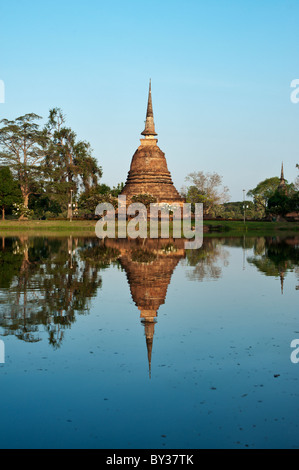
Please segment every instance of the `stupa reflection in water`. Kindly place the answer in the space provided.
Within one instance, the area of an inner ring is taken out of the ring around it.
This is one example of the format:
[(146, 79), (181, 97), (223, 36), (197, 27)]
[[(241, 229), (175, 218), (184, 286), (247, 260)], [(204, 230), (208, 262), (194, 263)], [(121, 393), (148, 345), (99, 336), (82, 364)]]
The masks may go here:
[(149, 374), (151, 377), (151, 366), (153, 342), (156, 322), (160, 306), (165, 303), (168, 288), (173, 273), (180, 260), (185, 257), (184, 240), (154, 240), (152, 239), (137, 241), (132, 240), (114, 241), (108, 238), (105, 243), (109, 247), (117, 247), (120, 252), (120, 263), (124, 270), (125, 270), (132, 298), (139, 310), (141, 321), (144, 326), (147, 350), (149, 369)]

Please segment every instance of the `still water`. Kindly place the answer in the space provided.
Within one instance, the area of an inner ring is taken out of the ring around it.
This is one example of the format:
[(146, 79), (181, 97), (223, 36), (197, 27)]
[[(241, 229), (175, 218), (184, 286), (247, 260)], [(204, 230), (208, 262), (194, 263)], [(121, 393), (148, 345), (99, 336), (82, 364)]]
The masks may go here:
[(294, 236), (282, 237), (205, 238), (202, 249), (185, 251), (183, 240), (101, 241), (96, 238), (15, 236), (0, 239), (0, 338), (5, 344), (5, 363), (0, 365), (0, 448), (198, 449), (207, 448), (299, 448), (299, 363), (291, 362), (291, 340), (299, 338), (299, 238)]

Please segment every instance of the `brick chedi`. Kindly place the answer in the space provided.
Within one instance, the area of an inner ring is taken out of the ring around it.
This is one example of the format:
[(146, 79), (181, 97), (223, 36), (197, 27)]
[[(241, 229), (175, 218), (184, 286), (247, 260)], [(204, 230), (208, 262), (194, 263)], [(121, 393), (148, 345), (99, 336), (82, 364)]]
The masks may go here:
[(157, 141), (154, 121), (151, 90), (151, 83), (150, 81), (147, 112), (146, 116), (145, 129), (141, 134), (145, 137), (140, 140), (141, 144), (138, 148), (133, 156), (130, 169), (126, 183), (121, 194), (127, 196), (127, 203), (130, 203), (132, 196), (140, 194), (149, 194), (153, 196), (157, 199), (157, 203), (165, 203), (182, 205), (184, 201), (174, 186), (172, 180), (171, 175), (168, 169), (165, 155), (158, 146)]

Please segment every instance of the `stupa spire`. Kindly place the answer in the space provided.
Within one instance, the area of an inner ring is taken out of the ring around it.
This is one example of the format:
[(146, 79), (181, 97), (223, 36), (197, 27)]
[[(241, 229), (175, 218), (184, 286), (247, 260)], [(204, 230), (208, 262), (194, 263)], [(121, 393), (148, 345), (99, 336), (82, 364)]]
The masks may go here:
[(284, 172), (283, 163), (282, 161), (281, 172), (279, 187), (278, 187), (281, 192), (286, 195), (287, 193), (286, 180), (285, 182), (284, 176)]
[(282, 161), (281, 172), (281, 179), (280, 177), (281, 182), (282, 182), (286, 181), (284, 179), (284, 172), (283, 163)]
[(155, 130), (152, 101), (151, 88), (151, 81), (150, 79), (149, 88), (148, 102), (147, 109), (145, 125), (145, 130), (140, 134), (145, 136), (145, 138), (155, 138), (156, 134)]
[(142, 134), (143, 138), (140, 139), (140, 144), (133, 156), (126, 183), (121, 193), (127, 197), (127, 205), (131, 204), (133, 196), (140, 194), (149, 194), (156, 198), (157, 203), (179, 204), (182, 207), (184, 200), (173, 185), (172, 178), (167, 166), (165, 155), (157, 144), (158, 141), (154, 123), (151, 88), (151, 81), (149, 87), (148, 102), (146, 115), (145, 128)]
[(149, 91), (148, 102), (147, 113), (146, 117), (148, 118), (149, 117), (153, 117), (153, 108), (152, 104), (151, 87), (151, 80), (150, 78), (149, 87)]
[(154, 322), (150, 322), (153, 324), (149, 325), (146, 325), (145, 323), (145, 328), (146, 342), (148, 358), (149, 374), (149, 378), (151, 378), (151, 368), (152, 350), (153, 346), (154, 326)]

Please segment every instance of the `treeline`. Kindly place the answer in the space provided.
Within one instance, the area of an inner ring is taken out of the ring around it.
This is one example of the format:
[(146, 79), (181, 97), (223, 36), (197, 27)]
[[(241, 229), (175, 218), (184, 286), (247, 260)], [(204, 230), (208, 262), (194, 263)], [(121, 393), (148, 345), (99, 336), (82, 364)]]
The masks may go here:
[[(185, 180), (192, 183), (186, 188), (182, 188), (182, 194), (187, 202), (192, 204), (199, 203), (203, 203), (204, 215), (205, 218), (240, 219), (244, 218), (254, 220), (277, 220), (282, 219), (295, 218), (299, 216), (299, 176), (296, 177), (294, 183), (289, 183), (284, 178), (282, 173), (281, 178), (277, 177), (268, 178), (258, 183), (256, 187), (248, 191), (246, 196), (253, 200), (245, 199), (245, 189), (244, 192), (244, 201), (229, 202), (228, 188), (222, 185), (222, 177), (216, 173), (204, 173), (200, 171), (198, 172), (190, 173)], [(299, 169), (299, 165), (295, 166)]]
[[(109, 202), (117, 207), (117, 197), (122, 191), (124, 184), (120, 183), (112, 188), (100, 182), (103, 174), (102, 168), (94, 157), (89, 143), (78, 139), (76, 133), (66, 125), (66, 119), (59, 107), (50, 110), (46, 125), (40, 126), (41, 117), (35, 114), (27, 114), (12, 121), (6, 119), (0, 120), (0, 208), (3, 220), (8, 213), (20, 218), (35, 218), (39, 219), (58, 218), (94, 218), (97, 205), (102, 202)], [(247, 197), (253, 199), (240, 202), (229, 202), (229, 189), (222, 184), (222, 176), (216, 173), (206, 173), (199, 171), (188, 174), (186, 178), (187, 186), (181, 189), (181, 196), (194, 207), (195, 203), (203, 203), (204, 218), (240, 219), (244, 217), (256, 220), (266, 219), (270, 220), (287, 217), (289, 213), (299, 213), (299, 176), (290, 185), (281, 174), (281, 178), (275, 177), (265, 179), (247, 193)], [(150, 194), (134, 195), (134, 202), (141, 202), (147, 206), (156, 199)]]
[(12, 121), (6, 119), (0, 120), (0, 205), (3, 220), (6, 213), (10, 213), (20, 218), (35, 218), (70, 217), (71, 213), (81, 216), (87, 217), (92, 214), (100, 195), (110, 195), (116, 197), (122, 189), (123, 183), (112, 188), (99, 182), (103, 172), (96, 159), (92, 155), (92, 150), (89, 143), (78, 139), (76, 133), (66, 125), (66, 120), (60, 108), (50, 109), (48, 120), (42, 128), (39, 124), (41, 117), (32, 113), (19, 117)]

